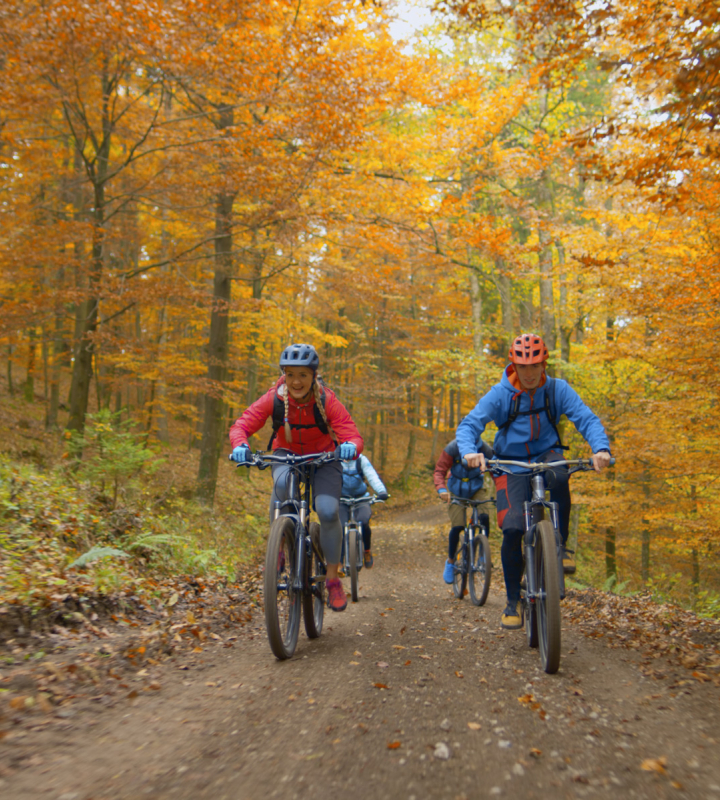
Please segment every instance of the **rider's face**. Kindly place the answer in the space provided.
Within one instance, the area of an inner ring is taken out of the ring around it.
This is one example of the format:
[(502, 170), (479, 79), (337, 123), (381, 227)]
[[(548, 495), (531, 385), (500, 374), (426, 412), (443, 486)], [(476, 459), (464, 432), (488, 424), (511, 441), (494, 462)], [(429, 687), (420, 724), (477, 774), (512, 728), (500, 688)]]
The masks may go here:
[(285, 368), (285, 373), (286, 383), (290, 396), (297, 401), (303, 400), (307, 396), (311, 389), (314, 377), (314, 372), (310, 369), (306, 367), (294, 367), (290, 366)]
[(541, 363), (526, 365), (516, 363), (515, 368), (522, 388), (527, 391), (531, 391), (535, 389), (539, 386), (544, 370), (544, 364)]

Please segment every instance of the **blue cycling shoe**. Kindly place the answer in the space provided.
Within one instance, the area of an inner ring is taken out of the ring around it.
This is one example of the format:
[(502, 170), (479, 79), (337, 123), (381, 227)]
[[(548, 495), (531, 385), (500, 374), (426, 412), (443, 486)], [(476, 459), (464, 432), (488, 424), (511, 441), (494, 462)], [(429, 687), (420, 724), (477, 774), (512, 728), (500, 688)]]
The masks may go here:
[(448, 560), (444, 567), (443, 575), (443, 579), (446, 584), (453, 584), (454, 581), (455, 569), (454, 563)]

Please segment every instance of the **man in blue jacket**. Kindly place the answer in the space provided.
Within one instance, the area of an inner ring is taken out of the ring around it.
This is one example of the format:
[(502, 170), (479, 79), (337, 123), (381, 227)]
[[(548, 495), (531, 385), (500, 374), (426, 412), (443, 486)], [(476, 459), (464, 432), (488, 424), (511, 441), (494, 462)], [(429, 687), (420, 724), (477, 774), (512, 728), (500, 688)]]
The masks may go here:
[[(542, 339), (534, 334), (523, 334), (515, 339), (510, 349), (510, 362), (501, 379), (478, 403), (474, 410), (463, 419), (456, 432), (459, 450), (469, 466), (485, 471), (485, 456), (477, 451), (476, 445), (488, 423), (494, 422), (498, 427), (493, 446), (495, 456), (502, 459), (526, 461), (549, 461), (562, 459), (562, 445), (556, 423), (562, 414), (566, 415), (592, 448), (594, 468), (598, 471), (609, 465), (611, 456), (608, 437), (600, 420), (583, 402), (577, 393), (563, 380), (549, 378), (545, 373), (548, 351)], [(502, 628), (515, 629), (522, 627), (520, 607), (520, 585), (523, 569), (522, 537), (523, 533), (523, 503), (531, 499), (530, 478), (524, 475), (504, 475), (496, 478), (498, 524), (504, 533), (501, 554), (508, 603), (501, 620)], [(561, 533), (564, 547), (568, 539), (571, 502), (567, 470), (556, 470), (556, 481), (550, 492), (551, 500), (558, 503)], [(574, 564), (567, 550), (562, 561), (566, 572), (574, 572)]]

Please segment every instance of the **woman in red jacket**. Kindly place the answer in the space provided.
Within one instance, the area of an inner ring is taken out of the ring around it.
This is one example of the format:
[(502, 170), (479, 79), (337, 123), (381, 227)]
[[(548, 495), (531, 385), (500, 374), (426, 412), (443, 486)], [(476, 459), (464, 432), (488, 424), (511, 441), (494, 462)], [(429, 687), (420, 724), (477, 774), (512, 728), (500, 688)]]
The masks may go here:
[[(230, 429), (230, 438), (233, 449), (231, 459), (241, 464), (250, 458), (249, 437), (261, 429), (269, 418), (273, 418), (277, 432), (271, 449), (299, 454), (332, 451), (337, 445), (339, 458), (344, 460), (356, 458), (362, 452), (363, 440), (347, 410), (332, 392), (318, 381), (319, 357), (313, 346), (306, 344), (292, 344), (283, 351), (279, 364), (284, 373), (275, 386), (248, 408)], [(342, 531), (339, 515), (339, 502), (342, 486), (342, 463), (338, 461), (325, 464), (316, 469), (312, 487), (315, 508), (320, 521), (320, 541), (327, 563), (327, 578), (328, 606), (335, 611), (343, 611), (348, 603), (338, 575), (341, 557)], [(275, 501), (286, 499), (286, 479), (290, 466), (283, 464), (272, 466), (273, 488), (270, 507), (272, 516)]]

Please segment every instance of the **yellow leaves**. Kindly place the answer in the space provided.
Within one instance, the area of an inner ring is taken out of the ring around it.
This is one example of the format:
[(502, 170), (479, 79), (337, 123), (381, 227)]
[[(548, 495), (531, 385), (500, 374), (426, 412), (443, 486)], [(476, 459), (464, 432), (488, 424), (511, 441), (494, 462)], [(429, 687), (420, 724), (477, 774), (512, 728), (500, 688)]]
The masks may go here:
[(664, 755), (655, 759), (651, 758), (645, 759), (641, 764), (641, 769), (645, 771), (651, 771), (663, 775), (667, 774), (667, 759)]

